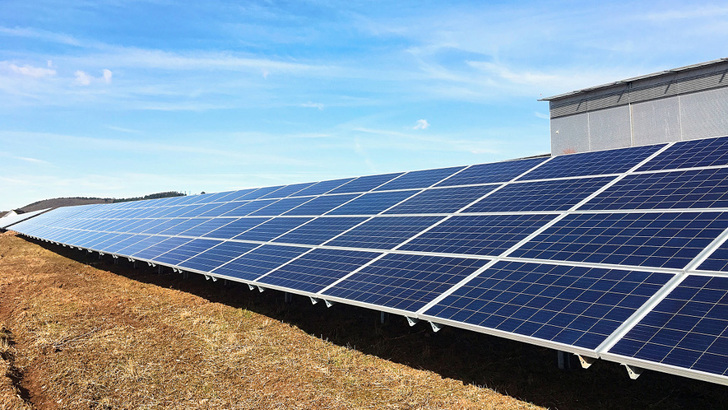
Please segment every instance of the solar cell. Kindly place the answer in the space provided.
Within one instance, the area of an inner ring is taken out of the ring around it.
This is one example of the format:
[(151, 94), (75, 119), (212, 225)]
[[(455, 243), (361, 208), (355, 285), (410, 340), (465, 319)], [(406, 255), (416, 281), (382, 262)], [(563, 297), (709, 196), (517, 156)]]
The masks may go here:
[(179, 223), (169, 227), (163, 231), (159, 232), (159, 234), (164, 235), (178, 235), (183, 232), (200, 224), (210, 219), (211, 218), (185, 218), (183, 219), (178, 219)]
[(204, 251), (187, 260), (180, 263), (179, 266), (190, 269), (194, 269), (205, 272), (209, 272), (222, 265), (259, 246), (258, 244), (235, 242), (223, 242), (218, 245)]
[(481, 186), (473, 186), (435, 189), (425, 190), (393, 208), (385, 212), (385, 214), (414, 214), (437, 213), (452, 213), (457, 211), (498, 187), (498, 185), (483, 185)]
[(129, 235), (122, 239), (112, 244), (105, 246), (104, 250), (108, 253), (116, 254), (121, 249), (125, 248), (134, 244), (144, 239), (150, 238), (148, 235), (140, 235)]
[(533, 158), (531, 159), (508, 161), (475, 165), (469, 167), (455, 175), (439, 183), (435, 186), (451, 186), (460, 185), (481, 184), (503, 182), (509, 181), (542, 162), (547, 158)]
[(590, 349), (596, 348), (670, 279), (673, 274), (556, 265), (501, 261), (484, 271), (425, 312), (429, 316), (480, 326)]
[(728, 225), (728, 212), (675, 212), (669, 213), (576, 214), (569, 215), (513, 252), (510, 256), (539, 259), (574, 261), (656, 267), (683, 268), (722, 232)]
[(371, 219), (327, 243), (326, 245), (335, 246), (380, 249), (391, 249), (428, 227), (443, 219), (443, 217), (425, 216), (408, 217), (379, 217)]
[(315, 183), (301, 183), (297, 184), (288, 185), (271, 193), (262, 196), (262, 198), (282, 198), (286, 197), (291, 196), (304, 189), (309, 187)]
[(315, 249), (284, 266), (259, 279), (260, 283), (279, 286), (300, 291), (316, 293), (380, 255), (379, 253), (343, 250)]
[(662, 144), (602, 151), (595, 151), (584, 153), (557, 156), (542, 166), (533, 170), (524, 176), (521, 180), (529, 180), (607, 174), (623, 173), (632, 168), (666, 145)]
[(460, 167), (455, 167), (436, 169), (409, 172), (376, 188), (374, 191), (402, 189), (427, 188), (448, 177), (466, 167), (458, 166)]
[(327, 193), (333, 194), (340, 193), (346, 193), (367, 192), (393, 179), (402, 174), (403, 173), (392, 173), (390, 174), (372, 175), (359, 177), (344, 184)]
[(232, 210), (237, 208), (249, 202), (247, 201), (242, 201), (238, 202), (231, 202), (219, 204), (216, 208), (212, 209), (203, 212), (198, 216), (203, 217), (214, 217), (221, 216)]
[(223, 214), (221, 216), (245, 216), (250, 214), (258, 210), (276, 202), (278, 200), (272, 199), (268, 199), (264, 200), (255, 200), (248, 202), (242, 203), (236, 207), (231, 209)]
[(610, 353), (678, 367), (720, 375), (728, 375), (728, 277), (719, 277), (690, 275), (680, 284), (609, 350)]
[(689, 208), (709, 208), (728, 207), (728, 168), (712, 169), (639, 174), (628, 175), (617, 183), (582, 206), (580, 210), (650, 209)]
[(398, 249), (402, 250), (442, 253), (482, 255), (499, 255), (553, 219), (556, 215), (485, 215), (481, 216), (454, 216), (407, 243)]
[(509, 184), (480, 201), (467, 208), (462, 212), (487, 212), (560, 211), (569, 209), (611, 181), (613, 177), (597, 177), (595, 178), (588, 178)]
[(211, 272), (237, 278), (246, 281), (252, 281), (287, 262), (310, 250), (309, 248), (277, 245), (263, 245), (226, 264), (215, 269)]
[(184, 231), (179, 234), (181, 236), (194, 236), (196, 237), (203, 236), (231, 222), (233, 220), (229, 218), (220, 218), (218, 219), (210, 219), (203, 222), (191, 228)]
[(120, 249), (116, 250), (116, 253), (123, 255), (132, 255), (140, 252), (163, 241), (167, 239), (167, 237), (155, 236), (146, 236), (145, 238), (139, 241)]
[(375, 192), (364, 194), (337, 208), (328, 213), (330, 215), (372, 215), (377, 214), (413, 195), (420, 191), (414, 190), (406, 191), (380, 192)]
[(331, 287), (322, 294), (391, 308), (415, 312), (437, 297), (446, 290), (487, 263), (485, 260), (418, 255), (389, 254), (376, 261)]
[(366, 218), (360, 217), (333, 217), (329, 218), (324, 217), (315, 219), (309, 223), (302, 225), (295, 229), (280, 237), (275, 239), (275, 242), (284, 243), (316, 245), (322, 244), (337, 235), (366, 220)]
[(720, 165), (728, 165), (728, 137), (723, 137), (719, 138), (715, 138), (678, 142), (647, 163), (640, 167), (639, 171), (674, 169)]

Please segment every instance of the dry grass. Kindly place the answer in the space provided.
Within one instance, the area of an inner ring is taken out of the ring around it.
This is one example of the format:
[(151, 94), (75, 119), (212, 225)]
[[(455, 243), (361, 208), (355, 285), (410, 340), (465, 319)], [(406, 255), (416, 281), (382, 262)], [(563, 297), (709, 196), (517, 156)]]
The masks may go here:
[(379, 325), (377, 313), (342, 305), (329, 309), (298, 297), (288, 306), (279, 292), (249, 292), (245, 286), (227, 287), (195, 277), (184, 282), (179, 275), (160, 275), (123, 265), (103, 264), (76, 251), (57, 247), (46, 248), (10, 234), (0, 235), (0, 322), (12, 330), (12, 365), (18, 379), (0, 378), (0, 408), (30, 404), (36, 408), (202, 408), (367, 409), (394, 408), (398, 409), (569, 408), (718, 408), (728, 401), (725, 387), (649, 372), (633, 383), (618, 364), (598, 362), (590, 369), (567, 372), (556, 370), (554, 351), (449, 328), (433, 334), (424, 323), (409, 329), (402, 318), (393, 317), (388, 325)]
[[(531, 408), (535, 406), (492, 391), (442, 377), (434, 372), (414, 369), (323, 340), (308, 334), (297, 327), (243, 308), (212, 302), (199, 296), (138, 281), (71, 260), (6, 233), (0, 240), (0, 318), (11, 325), (16, 339), (16, 366), (23, 370), (22, 384), (28, 389), (28, 401), (38, 408), (338, 408)], [(19, 398), (10, 391), (2, 396)]]

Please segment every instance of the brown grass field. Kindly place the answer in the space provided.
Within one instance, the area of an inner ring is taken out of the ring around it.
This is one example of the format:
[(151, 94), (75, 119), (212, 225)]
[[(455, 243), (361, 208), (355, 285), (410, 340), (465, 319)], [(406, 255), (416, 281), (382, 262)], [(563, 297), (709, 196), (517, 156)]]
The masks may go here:
[(81, 251), (32, 242), (10, 232), (0, 235), (0, 409), (106, 408), (357, 409), (519, 409), (523, 408), (594, 409), (648, 408), (652, 409), (721, 408), (728, 406), (728, 388), (649, 371), (633, 382), (619, 364), (599, 361), (589, 369), (557, 370), (555, 351), (447, 327), (435, 334), (425, 322), (409, 328), (403, 318), (393, 317), (382, 326), (377, 312), (337, 304), (330, 309), (297, 296), (287, 305), (281, 292), (250, 292), (247, 286), (208, 282), (196, 275), (185, 281), (180, 274), (159, 274), (150, 269), (135, 269), (126, 261), (117, 265)]

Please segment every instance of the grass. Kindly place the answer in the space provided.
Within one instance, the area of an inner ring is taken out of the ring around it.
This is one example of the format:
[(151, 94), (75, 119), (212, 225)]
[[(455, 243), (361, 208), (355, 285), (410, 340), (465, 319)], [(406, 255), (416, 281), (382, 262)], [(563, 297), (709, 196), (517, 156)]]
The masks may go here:
[(568, 409), (595, 408), (720, 408), (728, 398), (724, 387), (648, 371), (634, 382), (618, 364), (599, 361), (588, 370), (558, 371), (555, 351), (451, 328), (433, 334), (425, 322), (409, 328), (403, 318), (391, 317), (387, 324), (379, 324), (379, 313), (339, 304), (329, 309), (297, 296), (287, 305), (279, 292), (249, 292), (246, 286), (225, 286), (194, 276), (188, 281), (175, 274), (155, 274), (150, 270), (130, 268), (129, 264), (111, 265), (75, 250), (33, 243), (11, 234), (0, 235), (0, 320), (12, 334), (13, 367), (21, 377), (0, 377), (0, 408), (13, 408), (1, 400), (14, 400), (15, 405), (43, 408), (315, 408), (480, 409), (484, 408), (529, 409), (546, 407)]

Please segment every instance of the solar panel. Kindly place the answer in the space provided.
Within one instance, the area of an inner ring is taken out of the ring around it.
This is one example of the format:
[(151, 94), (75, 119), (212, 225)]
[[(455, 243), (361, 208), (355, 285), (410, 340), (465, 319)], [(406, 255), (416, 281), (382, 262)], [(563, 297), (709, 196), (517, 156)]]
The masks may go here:
[[(402, 314), (409, 317), (499, 335), (539, 345), (726, 384), (726, 369), (701, 358), (710, 354), (713, 362), (725, 362), (722, 348), (725, 323), (709, 314), (724, 314), (728, 276), (728, 163), (723, 162), (726, 138), (702, 141), (579, 154), (334, 180), (136, 202), (60, 208), (17, 223), (11, 227), (24, 235), (123, 257), (230, 279), (317, 298)], [(689, 313), (707, 308), (705, 317)], [(654, 155), (643, 169), (634, 168)]]
[(675, 213), (576, 214), (568, 216), (554, 225), (513, 252), (511, 256), (525, 258), (628, 265), (633, 266), (683, 268), (720, 234), (728, 227), (728, 212), (680, 212)]
[(471, 166), (451, 177), (439, 183), (435, 186), (448, 186), (478, 184), (495, 183), (509, 181), (542, 162), (547, 158), (534, 158), (530, 159), (518, 160), (476, 165)]
[(212, 273), (223, 275), (246, 281), (253, 281), (272, 270), (288, 262), (302, 254), (310, 250), (310, 248), (275, 245), (263, 245), (213, 270)]
[(8, 215), (3, 216), (0, 220), (0, 229), (5, 229), (17, 223), (34, 217), (48, 211), (48, 209), (43, 209), (41, 210), (33, 211), (20, 214)]
[(200, 271), (209, 272), (246, 253), (259, 246), (256, 244), (236, 242), (223, 242), (198, 254), (189, 259), (180, 263), (179, 266), (190, 269), (194, 269)]
[(686, 168), (720, 165), (728, 165), (728, 137), (714, 138), (680, 142), (676, 143), (665, 151), (647, 163), (640, 167), (639, 171), (643, 171)]
[(359, 177), (340, 186), (327, 193), (333, 194), (340, 193), (347, 193), (364, 192), (369, 191), (393, 179), (402, 174), (403, 173), (393, 173), (391, 174), (375, 175)]
[(614, 178), (608, 177), (589, 178), (510, 184), (464, 210), (463, 212), (491, 212), (556, 211), (567, 210), (601, 188)]
[(522, 179), (527, 180), (545, 179), (580, 176), (622, 173), (634, 167), (664, 146), (663, 144), (602, 151), (595, 151), (578, 154), (573, 154), (557, 156), (550, 161), (526, 174)]
[(608, 351), (611, 353), (666, 365), (720, 375), (728, 375), (728, 277), (718, 277), (690, 275), (654, 308), (620, 340)]
[(628, 175), (617, 183), (584, 205), (579, 209), (588, 210), (645, 209), (696, 208), (728, 208), (728, 167), (719, 169), (711, 169)]
[(316, 293), (380, 255), (379, 253), (344, 250), (316, 249), (259, 279), (260, 283), (306, 292)]
[(398, 249), (403, 250), (442, 253), (483, 255), (496, 256), (508, 249), (556, 217), (552, 215), (486, 215), (484, 216), (454, 216), (417, 237)]
[(427, 170), (409, 172), (375, 189), (375, 191), (388, 190), (422, 188), (426, 188), (431, 186), (465, 168), (461, 166), (459, 167), (455, 167)]
[(443, 217), (425, 216), (417, 216), (409, 217), (405, 216), (403, 217), (380, 217), (371, 219), (336, 238), (326, 243), (326, 245), (333, 246), (366, 248), (379, 249), (389, 249), (393, 248), (411, 237), (443, 219)]
[(275, 240), (276, 242), (315, 245), (321, 244), (341, 233), (366, 220), (366, 218), (358, 217), (337, 217), (335, 218), (318, 218), (289, 232)]
[(485, 264), (487, 260), (469, 259), (435, 256), (390, 254), (374, 262), (326, 290), (322, 294), (370, 304), (414, 312), (428, 303), (441, 293)]
[(425, 312), (427, 316), (456, 321), (536, 338), (592, 349), (596, 348), (670, 279), (672, 274), (518, 262), (498, 262), (461, 287)]
[(424, 191), (391, 209), (387, 210), (385, 214), (413, 214), (436, 213), (452, 213), (457, 211), (498, 187), (498, 185), (484, 185), (482, 186), (475, 186), (435, 189)]
[(374, 192), (365, 194), (329, 212), (328, 215), (372, 215), (377, 214), (389, 208), (402, 201), (419, 192), (415, 190), (409, 190), (405, 191), (381, 192)]

